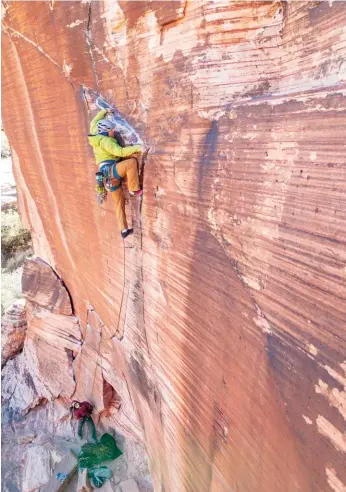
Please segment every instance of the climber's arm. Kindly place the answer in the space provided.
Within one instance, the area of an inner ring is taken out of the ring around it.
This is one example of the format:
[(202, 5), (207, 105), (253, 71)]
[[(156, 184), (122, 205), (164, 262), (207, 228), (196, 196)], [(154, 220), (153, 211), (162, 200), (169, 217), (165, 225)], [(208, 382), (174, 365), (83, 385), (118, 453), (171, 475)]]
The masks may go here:
[(107, 109), (101, 109), (93, 119), (90, 124), (90, 134), (96, 134), (97, 132), (97, 123), (102, 119), (103, 119), (109, 110)]
[(141, 151), (141, 145), (135, 145), (122, 147), (117, 143), (115, 139), (109, 138), (103, 138), (101, 142), (101, 147), (109, 153), (117, 157), (119, 157), (123, 158), (131, 156), (133, 154)]

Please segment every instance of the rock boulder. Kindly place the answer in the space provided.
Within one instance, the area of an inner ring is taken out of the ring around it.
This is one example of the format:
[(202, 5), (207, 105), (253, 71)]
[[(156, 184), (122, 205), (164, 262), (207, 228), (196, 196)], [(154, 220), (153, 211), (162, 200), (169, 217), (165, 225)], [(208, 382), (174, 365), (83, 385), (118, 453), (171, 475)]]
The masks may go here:
[(25, 300), (17, 300), (6, 312), (2, 318), (1, 323), (1, 365), (3, 366), (8, 360), (12, 358), (23, 348), (27, 326), (25, 306)]

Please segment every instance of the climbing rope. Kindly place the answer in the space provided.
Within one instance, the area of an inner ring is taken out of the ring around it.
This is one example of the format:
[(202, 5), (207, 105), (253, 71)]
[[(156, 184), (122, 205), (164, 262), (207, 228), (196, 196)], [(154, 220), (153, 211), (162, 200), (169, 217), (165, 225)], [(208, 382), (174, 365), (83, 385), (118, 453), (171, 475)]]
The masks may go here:
[[(117, 324), (115, 334), (108, 337), (102, 337), (102, 329), (104, 325), (101, 327), (100, 334), (100, 339), (98, 344), (97, 355), (95, 364), (95, 368), (91, 393), (92, 396), (95, 384), (96, 376), (97, 369), (100, 356), (100, 347), (101, 341), (108, 341), (116, 337), (120, 341), (122, 340), (124, 335), (120, 337), (116, 336), (119, 332), (119, 328), (121, 317), (124, 298), (125, 289), (126, 283), (126, 263), (125, 259), (126, 255), (126, 249), (129, 249), (125, 245), (125, 240), (123, 240), (123, 285), (120, 306)], [(142, 250), (142, 223), (141, 219), (142, 205), (142, 198), (139, 207), (139, 214), (138, 221), (140, 225), (141, 233), (141, 243), (140, 245)], [(141, 177), (144, 167), (144, 158), (143, 156), (142, 167), (140, 171), (140, 175)], [(133, 215), (132, 203), (130, 199), (131, 215)], [(129, 285), (127, 299), (129, 295)]]
[[(102, 336), (102, 328), (101, 331), (101, 340), (106, 341), (116, 338), (120, 341), (123, 339), (123, 335), (119, 337), (119, 328), (121, 317), (124, 298), (125, 289), (126, 283), (126, 262), (125, 260), (126, 256), (126, 252), (125, 250), (130, 248), (125, 246), (125, 240), (123, 240), (123, 285), (120, 306), (117, 324), (115, 334), (108, 337), (107, 338)], [(145, 159), (148, 154), (148, 149), (142, 156), (141, 168), (139, 170), (140, 179), (142, 177), (143, 169), (144, 171)], [(141, 198), (139, 209), (139, 214), (138, 221), (140, 225), (140, 230), (142, 227), (141, 215), (142, 207), (142, 200)], [(131, 215), (133, 216), (132, 202), (130, 199)], [(141, 232), (141, 250), (142, 248), (142, 230)], [(137, 159), (138, 167), (141, 166)], [(129, 292), (129, 286), (128, 289)], [(127, 297), (128, 300), (128, 294)]]
[(100, 339), (98, 342), (97, 355), (95, 363), (95, 367), (93, 381), (91, 392), (91, 396), (93, 393), (96, 377), (96, 374), (98, 366), (98, 363), (100, 355), (100, 343), (102, 335), (102, 330), (100, 333)]
[[(106, 324), (102, 324), (100, 331), (100, 338), (98, 343), (98, 347), (96, 353), (97, 353), (96, 357), (94, 374), (93, 379), (91, 391), (91, 395), (93, 394), (98, 366), (99, 361), (100, 357), (100, 347), (101, 341), (108, 341), (116, 337), (118, 340), (122, 340), (122, 337), (117, 337), (116, 334), (105, 338), (102, 334), (102, 329)], [(125, 242), (123, 239), (123, 285), (121, 299), (116, 331), (117, 334), (119, 332), (119, 328), (121, 317), (123, 303), (125, 287), (126, 279), (126, 272), (125, 251), (126, 247)]]
[[(119, 336), (119, 328), (123, 306), (124, 298), (126, 283), (126, 251), (129, 247), (125, 247), (125, 242), (123, 239), (123, 285), (120, 306), (118, 318), (116, 327), (115, 334), (105, 338), (102, 334), (102, 329), (101, 327), (100, 340), (103, 341), (108, 341), (116, 337), (120, 342), (123, 338), (123, 335)], [(145, 164), (145, 159), (148, 154), (147, 150), (142, 157), (141, 167), (139, 170), (141, 179), (143, 172)], [(141, 216), (142, 206), (142, 199), (139, 208), (139, 215), (138, 220), (141, 230), (142, 226)], [(99, 346), (97, 353), (97, 358), (96, 363), (98, 362), (100, 348)], [(97, 365), (96, 364), (93, 386), (94, 388), (94, 384), (96, 376)], [(130, 199), (131, 215), (133, 215), (132, 203)], [(142, 236), (141, 238), (141, 249), (142, 247)], [(128, 288), (129, 292), (130, 285)], [(128, 294), (127, 297), (128, 300)]]
[[(126, 278), (126, 271), (125, 250), (127, 249), (125, 245), (125, 241), (123, 239), (123, 284), (121, 300), (118, 318), (116, 330), (117, 334), (119, 331), (119, 326), (121, 318), (122, 309), (124, 297)], [(92, 396), (95, 384), (96, 376), (100, 354), (100, 347), (101, 341), (108, 341), (116, 337), (121, 341), (123, 337), (117, 337), (116, 334), (108, 337), (102, 337), (102, 330), (104, 323), (100, 330), (100, 339), (98, 345), (95, 367), (92, 386), (91, 393)], [(132, 210), (132, 205), (130, 200), (131, 212)]]

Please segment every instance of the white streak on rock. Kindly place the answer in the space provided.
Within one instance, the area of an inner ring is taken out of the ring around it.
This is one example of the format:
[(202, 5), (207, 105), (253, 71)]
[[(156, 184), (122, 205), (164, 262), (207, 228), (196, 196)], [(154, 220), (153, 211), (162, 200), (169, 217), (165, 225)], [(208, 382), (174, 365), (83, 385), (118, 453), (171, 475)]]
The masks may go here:
[[(345, 387), (346, 387), (346, 377), (341, 376), (341, 375), (329, 366), (325, 364), (324, 368), (328, 373), (331, 376), (338, 382)], [(341, 366), (342, 368), (344, 364), (341, 364)]]
[(345, 391), (341, 391), (337, 388), (329, 388), (327, 384), (321, 380), (319, 380), (317, 385), (315, 385), (315, 389), (316, 393), (323, 395), (328, 401), (330, 405), (336, 408), (344, 418), (346, 421), (346, 385), (345, 387)]
[(257, 281), (257, 280), (243, 276), (242, 275), (242, 279), (245, 284), (250, 287), (254, 289), (255, 290), (261, 290), (260, 284)]
[(110, 63), (110, 60), (106, 57), (104, 53), (100, 48), (96, 47), (94, 47), (93, 51), (94, 51), (102, 56), (103, 60), (107, 63)]
[(311, 354), (315, 356), (318, 354), (318, 350), (313, 344), (309, 344), (308, 347), (308, 349), (310, 353)]
[(334, 469), (326, 468), (326, 472), (329, 486), (331, 487), (334, 492), (346, 492), (346, 487), (338, 478)]
[(73, 66), (72, 64), (68, 64), (65, 59), (63, 65), (63, 71), (65, 75), (68, 79), (70, 78), (70, 74), (72, 70)]
[(316, 420), (318, 431), (327, 438), (328, 438), (333, 445), (337, 450), (341, 452), (346, 453), (346, 435), (343, 433), (321, 415), (319, 415)]
[[(35, 145), (37, 157), (37, 163), (40, 168), (41, 175), (43, 179), (52, 204), (53, 211), (60, 237), (72, 267), (75, 269), (75, 264), (70, 252), (64, 229), (61, 223), (59, 209), (54, 191), (52, 188), (50, 180), (47, 174), (47, 171), (45, 166), (37, 131), (36, 132), (35, 118), (29, 94), (27, 88), (20, 59), (14, 42), (12, 43), (14, 56), (13, 62), (17, 64), (18, 69), (18, 73), (22, 79), (23, 92), (25, 96), (27, 111), (27, 115), (28, 119), (31, 123), (32, 130), (32, 134)], [(29, 40), (30, 44), (35, 44)], [(52, 60), (55, 65), (58, 65)]]
[(29, 43), (36, 48), (46, 57), (55, 65), (61, 69), (60, 65), (47, 54), (44, 52), (42, 47), (36, 43), (34, 42), (23, 34), (8, 26), (4, 26), (4, 30), (7, 31), (11, 38), (16, 37), (17, 37), (24, 40)]
[(66, 26), (66, 27), (71, 28), (73, 28), (83, 23), (85, 21), (81, 20), (76, 20), (76, 21)]
[(264, 333), (268, 334), (272, 333), (272, 329), (269, 323), (264, 316), (261, 311), (259, 307), (259, 306), (256, 305), (257, 317), (254, 317), (253, 320), (257, 326), (261, 328), (263, 332)]

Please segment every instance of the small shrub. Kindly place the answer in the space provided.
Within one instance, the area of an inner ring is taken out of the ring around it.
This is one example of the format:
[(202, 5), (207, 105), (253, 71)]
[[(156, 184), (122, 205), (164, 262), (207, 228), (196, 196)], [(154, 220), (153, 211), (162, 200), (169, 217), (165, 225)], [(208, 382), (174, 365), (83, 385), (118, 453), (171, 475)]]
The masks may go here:
[(21, 284), (22, 272), (23, 268), (21, 267), (11, 272), (5, 272), (2, 270), (1, 278), (2, 282), (1, 289), (1, 314), (2, 316), (15, 300), (22, 297), (22, 289)]
[(31, 256), (33, 254), (32, 253), (31, 249), (28, 249), (28, 250), (20, 252), (16, 252), (13, 257), (9, 258), (9, 259), (6, 263), (6, 268), (4, 268), (4, 271), (10, 273), (17, 269), (17, 268), (22, 267), (24, 263), (26, 258)]
[(9, 144), (7, 137), (3, 131), (1, 131), (1, 158), (8, 158), (11, 154), (11, 152)]
[(2, 275), (1, 298), (1, 313), (4, 314), (5, 310), (17, 299), (22, 297), (21, 283), (22, 269), (25, 258), (32, 255), (31, 242), (31, 236), (30, 232), (22, 227), (17, 210), (13, 207), (7, 207), (5, 210), (1, 209), (1, 255), (2, 267), (1, 271)]
[(5, 213), (17, 213), (17, 204), (15, 203), (4, 203), (1, 207), (1, 212)]
[(15, 235), (9, 234), (9, 226), (2, 226), (1, 231), (2, 235), (1, 244), (1, 251), (2, 267), (7, 269), (9, 260), (15, 258), (17, 254), (28, 250), (31, 246), (31, 236), (30, 231), (23, 229), (17, 230)]
[(4, 225), (2, 226), (1, 227), (1, 236), (4, 237), (8, 236), (9, 233), (11, 229), (12, 228), (8, 225)]

